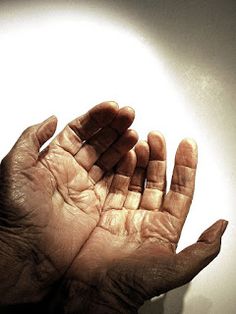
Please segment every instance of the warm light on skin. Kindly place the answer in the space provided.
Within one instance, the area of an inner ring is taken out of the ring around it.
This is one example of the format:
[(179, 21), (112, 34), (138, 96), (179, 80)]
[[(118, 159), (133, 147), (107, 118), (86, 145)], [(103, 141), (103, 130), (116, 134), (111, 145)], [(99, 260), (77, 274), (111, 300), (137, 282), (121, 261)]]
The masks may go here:
[[(136, 121), (134, 125), (143, 139), (151, 129), (159, 129), (165, 136), (167, 141), (168, 155), (170, 160), (168, 169), (170, 178), (173, 162), (173, 158), (177, 144), (183, 137), (190, 136), (203, 141), (204, 137), (195, 124), (187, 105), (167, 71), (164, 64), (147, 43), (137, 34), (96, 17), (90, 17), (85, 14), (64, 14), (58, 11), (58, 14), (25, 19), (23, 24), (21, 20), (4, 24), (0, 32), (0, 79), (1, 93), (0, 98), (1, 102), (7, 110), (4, 116), (11, 115), (11, 120), (14, 125), (21, 125), (20, 131), (27, 125), (44, 118), (48, 114), (57, 114), (61, 126), (76, 115), (86, 111), (88, 107), (105, 99), (114, 99), (121, 104), (134, 106), (136, 113)], [(210, 186), (206, 187), (200, 176), (201, 186), (197, 186), (198, 197), (202, 193), (209, 192)], [(210, 157), (207, 151), (202, 165), (201, 162), (199, 171), (204, 177), (205, 165), (209, 165), (205, 159)], [(191, 215), (200, 222), (199, 210)], [(6, 146), (10, 145), (8, 140), (3, 136), (2, 140)], [(15, 129), (12, 129), (12, 141), (15, 141)], [(208, 166), (208, 173), (216, 170)], [(208, 215), (204, 210), (205, 220)], [(200, 162), (202, 151), (200, 146)], [(187, 233), (193, 232), (191, 227)]]
[(168, 153), (168, 181), (170, 181), (174, 155), (178, 143), (182, 138), (189, 136), (195, 138), (199, 145), (199, 163), (195, 196), (191, 211), (180, 244), (180, 248), (195, 241), (202, 231), (213, 222), (220, 218), (228, 219), (229, 201), (227, 189), (218, 184), (224, 180), (224, 174), (221, 165), (222, 160), (215, 158), (217, 151), (216, 147), (210, 147), (208, 141), (203, 132), (194, 121), (189, 104), (186, 104), (184, 97), (168, 73), (165, 64), (157, 54), (140, 36), (123, 27), (119, 27), (113, 24), (111, 19), (105, 21), (100, 18), (86, 16), (82, 13), (59, 13), (7, 23), (3, 22), (0, 31), (0, 103), (2, 107), (1, 124), (1, 130), (6, 130), (7, 136), (2, 132), (0, 136), (1, 148), (1, 158), (5, 155), (23, 129), (29, 125), (43, 120), (51, 114), (55, 114), (59, 120), (59, 129), (74, 117), (87, 111), (89, 107), (104, 100), (116, 100), (121, 106), (129, 105), (135, 108), (137, 118), (134, 127), (143, 139), (151, 129), (159, 129), (166, 137)]
[(140, 124), (139, 131), (141, 137), (145, 138), (148, 131), (157, 128), (163, 132), (167, 138), (172, 137), (173, 129), (178, 137), (173, 149), (173, 154), (179, 140), (186, 135), (186, 131), (194, 122), (186, 118), (188, 110), (180, 93), (169, 76), (164, 64), (147, 43), (137, 33), (133, 33), (124, 27), (119, 27), (110, 21), (81, 13), (65, 14), (59, 11), (53, 15), (44, 15), (33, 18), (26, 17), (22, 20), (14, 20), (10, 23), (4, 22), (0, 31), (0, 70), (1, 102), (11, 112), (15, 114), (10, 119), (21, 118), (22, 123), (33, 123), (31, 118), (44, 119), (46, 114), (57, 114), (60, 123), (65, 123), (76, 115), (95, 103), (105, 100), (114, 99), (123, 105), (130, 105), (135, 108), (137, 115), (135, 126)]

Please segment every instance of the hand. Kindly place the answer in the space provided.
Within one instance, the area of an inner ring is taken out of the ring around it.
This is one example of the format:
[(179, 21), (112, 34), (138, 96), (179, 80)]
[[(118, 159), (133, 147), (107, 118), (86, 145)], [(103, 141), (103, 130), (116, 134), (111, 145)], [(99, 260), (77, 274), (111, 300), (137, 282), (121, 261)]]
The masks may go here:
[(40, 152), (40, 147), (54, 134), (56, 127), (56, 118), (52, 117), (40, 124), (31, 127), (25, 130), (13, 148), (1, 163), (0, 174), (0, 291), (1, 298), (0, 303), (19, 303), (39, 301), (64, 274), (95, 227), (99, 219), (102, 206), (107, 193), (107, 177), (103, 177), (133, 146), (137, 140), (137, 134), (131, 130), (127, 130), (134, 118), (134, 112), (129, 106), (119, 110), (115, 103), (102, 103), (92, 109), (87, 113), (69, 123), (65, 128), (50, 144), (47, 148)]
[(217, 222), (202, 234), (196, 243), (177, 254), (176, 249), (184, 223), (192, 201), (197, 161), (197, 148), (195, 143), (191, 140), (186, 139), (181, 142), (176, 153), (175, 162), (171, 184), (169, 192), (165, 195), (166, 181), (166, 151), (164, 139), (159, 133), (151, 132), (148, 137), (148, 145), (145, 141), (137, 144), (135, 150), (128, 153), (118, 166), (112, 180), (99, 222), (66, 275), (66, 280), (61, 291), (62, 295), (67, 298), (63, 305), (64, 313), (126, 313), (136, 313), (145, 300), (159, 295), (188, 282), (209, 263), (215, 258), (220, 249), (221, 237), (226, 227), (227, 222), (222, 220)]

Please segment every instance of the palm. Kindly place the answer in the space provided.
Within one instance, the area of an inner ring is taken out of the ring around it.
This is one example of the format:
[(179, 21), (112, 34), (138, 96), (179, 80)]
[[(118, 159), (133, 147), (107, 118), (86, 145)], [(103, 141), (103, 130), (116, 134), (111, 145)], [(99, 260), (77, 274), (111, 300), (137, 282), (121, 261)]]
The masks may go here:
[[(42, 246), (44, 246), (43, 251), (49, 255), (56, 268), (64, 272), (87, 238), (96, 225), (98, 221), (102, 204), (101, 192), (105, 193), (106, 182), (102, 180), (99, 182), (100, 190), (97, 185), (92, 179), (89, 174), (75, 159), (72, 155), (59, 146), (51, 144), (46, 152), (43, 153), (33, 170), (34, 179), (32, 181), (36, 183), (31, 186), (25, 184), (27, 190), (23, 192), (29, 198), (26, 203), (28, 208), (24, 207), (24, 211), (28, 211), (33, 208), (35, 209), (31, 216), (35, 227), (40, 228), (40, 241)], [(34, 195), (35, 190), (37, 190), (37, 199)], [(28, 176), (25, 176), (26, 181)]]
[[(93, 295), (95, 299), (102, 299), (104, 291), (115, 290), (118, 285), (125, 293), (131, 288), (134, 294), (136, 287), (132, 286), (134, 282), (145, 289), (147, 282), (144, 275), (149, 273), (154, 260), (161, 265), (160, 271), (166, 271), (175, 257), (175, 251), (186, 216), (190, 206), (193, 193), (196, 164), (196, 148), (192, 142), (184, 141), (180, 144), (177, 154), (170, 192), (165, 196), (165, 188), (166, 184), (165, 175), (166, 168), (164, 139), (158, 134), (152, 132), (149, 136), (149, 145), (142, 143), (136, 146), (136, 154), (130, 151), (117, 168), (110, 187), (99, 222), (78, 256), (68, 273), (68, 277), (76, 280), (79, 291), (90, 291), (90, 287), (97, 283), (100, 289), (99, 296)], [(154, 291), (148, 291), (146, 298), (150, 296)], [(150, 282), (148, 282), (149, 289), (153, 290)]]
[[(34, 138), (30, 139), (26, 132), (22, 136), (2, 165), (3, 187), (8, 193), (11, 189), (15, 193), (9, 196), (9, 202), (13, 211), (6, 212), (9, 228), (18, 227), (14, 230), (19, 230), (19, 234), (26, 243), (26, 256), (33, 250), (34, 258), (34, 265), (30, 265), (30, 270), (33, 266), (37, 278), (39, 276), (43, 288), (60, 278), (69, 266), (96, 225), (99, 219), (102, 206), (107, 193), (107, 187), (109, 183), (109, 176), (103, 175), (108, 171), (118, 162), (122, 155), (126, 153), (136, 142), (136, 134), (132, 131), (126, 131), (133, 119), (133, 112), (128, 108), (121, 109), (107, 104), (103, 104), (94, 108), (87, 114), (71, 122), (52, 142), (48, 147), (37, 156), (32, 150), (32, 144), (28, 140), (36, 141), (41, 146), (40, 140)], [(55, 122), (51, 121), (54, 126), (50, 125), (43, 126), (43, 129), (36, 131), (40, 134), (55, 127)]]

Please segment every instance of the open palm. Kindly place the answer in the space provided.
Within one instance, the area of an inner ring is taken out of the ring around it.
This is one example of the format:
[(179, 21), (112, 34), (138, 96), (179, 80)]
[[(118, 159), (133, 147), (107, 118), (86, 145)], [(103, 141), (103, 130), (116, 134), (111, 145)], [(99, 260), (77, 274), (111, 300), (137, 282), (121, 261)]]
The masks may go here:
[(68, 293), (67, 301), (64, 305), (65, 313), (78, 313), (80, 309), (84, 313), (136, 313), (138, 308), (146, 299), (165, 292), (189, 281), (216, 256), (219, 250), (220, 238), (226, 226), (225, 221), (219, 221), (203, 234), (197, 243), (176, 255), (176, 249), (179, 238), (192, 201), (197, 161), (197, 146), (192, 140), (183, 140), (177, 150), (170, 191), (165, 195), (166, 181), (166, 156), (164, 139), (159, 133), (153, 132), (148, 135), (148, 143), (140, 142), (133, 151), (129, 152), (123, 159), (118, 166), (112, 180), (99, 222), (68, 272), (65, 288)]
[(16, 249), (13, 256), (17, 260), (15, 273), (17, 279), (13, 278), (16, 294), (11, 296), (14, 302), (33, 301), (39, 300), (65, 272), (98, 222), (101, 210), (108, 191), (109, 177), (105, 175), (137, 141), (137, 136), (135, 132), (127, 129), (133, 121), (134, 113), (128, 106), (119, 110), (115, 103), (102, 103), (92, 109), (86, 114), (70, 122), (62, 132), (58, 134), (46, 149), (39, 153), (40, 146), (54, 134), (57, 120), (53, 117), (43, 123), (27, 129), (1, 164), (1, 192), (2, 198), (0, 210), (1, 231), (11, 248), (11, 243)]

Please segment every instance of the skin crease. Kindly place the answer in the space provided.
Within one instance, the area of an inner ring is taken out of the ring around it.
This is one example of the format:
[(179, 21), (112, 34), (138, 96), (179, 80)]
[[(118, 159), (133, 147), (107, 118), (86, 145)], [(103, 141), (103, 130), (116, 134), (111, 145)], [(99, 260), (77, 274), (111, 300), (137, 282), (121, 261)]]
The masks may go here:
[(134, 112), (129, 106), (119, 109), (116, 103), (111, 102), (100, 104), (93, 108), (86, 114), (70, 122), (43, 151), (39, 153), (41, 145), (52, 136), (56, 127), (56, 118), (52, 117), (40, 124), (30, 127), (24, 132), (8, 155), (4, 159), (1, 164), (0, 203), (0, 237), (1, 249), (0, 273), (1, 281), (0, 292), (1, 298), (0, 303), (5, 304), (40, 301), (50, 290), (52, 285), (62, 277), (99, 221), (100, 213), (108, 190), (109, 178), (105, 175), (108, 171), (112, 175), (112, 168), (133, 146), (137, 141), (137, 133), (128, 129), (134, 118)]
[[(106, 144), (101, 144), (97, 134), (92, 141), (95, 126), (87, 121), (86, 115), (77, 123), (72, 122), (37, 159), (39, 172), (35, 177), (29, 170), (28, 165), (24, 173), (26, 192), (13, 196), (21, 203), (32, 209), (32, 203), (37, 204), (34, 211), (29, 210), (30, 214), (21, 218), (26, 240), (21, 241), (26, 247), (26, 254), (33, 251), (28, 249), (29, 239), (34, 239), (33, 247), (36, 252), (39, 246), (46, 262), (46, 272), (42, 271), (42, 265), (37, 257), (33, 264), (39, 277), (46, 273), (45, 279), (40, 278), (41, 287), (46, 287), (48, 283), (56, 283), (55, 290), (46, 301), (45, 313), (136, 313), (145, 300), (187, 283), (219, 254), (221, 238), (228, 222), (220, 220), (203, 233), (196, 243), (177, 254), (176, 249), (180, 235), (192, 201), (197, 161), (197, 148), (194, 140), (186, 139), (181, 142), (177, 150), (170, 191), (166, 192), (166, 148), (163, 136), (157, 132), (149, 133), (147, 142), (140, 141), (133, 150), (129, 151), (137, 140), (137, 134), (122, 129), (118, 132), (128, 137), (121, 146), (115, 138), (116, 149), (105, 148), (109, 153), (100, 158), (101, 147), (108, 146), (107, 142), (113, 130), (124, 126), (124, 121), (118, 116), (126, 116), (126, 130), (133, 119), (133, 112), (130, 108), (118, 110), (113, 104), (107, 112), (113, 116), (104, 120), (113, 126), (107, 130), (103, 128), (101, 138), (105, 139)], [(41, 195), (32, 183), (42, 175), (43, 188), (43, 205)], [(45, 196), (47, 192), (54, 207), (45, 211)], [(2, 214), (2, 220), (6, 225), (16, 220), (10, 219), (13, 212), (6, 217)], [(18, 160), (17, 165), (29, 155), (16, 154)], [(48, 130), (47, 140), (51, 135), (50, 124), (45, 126), (44, 132)], [(13, 179), (16, 171), (13, 162), (7, 169), (13, 171)], [(1, 177), (6, 178), (6, 171), (2, 165)], [(78, 136), (87, 142), (82, 147)], [(8, 182), (5, 182), (8, 192), (12, 191)], [(21, 196), (27, 196), (30, 181), (30, 197), (26, 198)], [(18, 184), (19, 176), (10, 183)], [(35, 229), (40, 230), (39, 235), (35, 237)], [(17, 228), (13, 225), (10, 229), (19, 230), (19, 222)], [(31, 224), (31, 219), (37, 224), (37, 228)], [(30, 295), (28, 302), (36, 301)], [(48, 267), (48, 256), (52, 265)], [(88, 172), (91, 180), (86, 180)], [(9, 159), (2, 162), (8, 165)], [(118, 165), (111, 170), (120, 158)], [(22, 227), (18, 236), (22, 236)], [(35, 211), (41, 213), (35, 216)]]
[(135, 151), (131, 151), (125, 156), (116, 169), (103, 209), (99, 223), (85, 244), (66, 275), (66, 279), (61, 294), (67, 297), (61, 307), (65, 313), (137, 313), (139, 307), (149, 298), (159, 295), (188, 282), (202, 269), (216, 257), (220, 249), (220, 240), (228, 222), (221, 220), (217, 222), (201, 235), (197, 243), (176, 254), (176, 249), (182, 229), (192, 201), (197, 161), (197, 147), (194, 141), (187, 139), (182, 141), (177, 150), (170, 191), (166, 195), (166, 151), (164, 138), (160, 133), (150, 132), (147, 143), (141, 141), (135, 146)]

